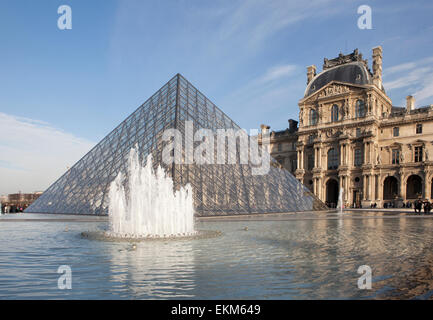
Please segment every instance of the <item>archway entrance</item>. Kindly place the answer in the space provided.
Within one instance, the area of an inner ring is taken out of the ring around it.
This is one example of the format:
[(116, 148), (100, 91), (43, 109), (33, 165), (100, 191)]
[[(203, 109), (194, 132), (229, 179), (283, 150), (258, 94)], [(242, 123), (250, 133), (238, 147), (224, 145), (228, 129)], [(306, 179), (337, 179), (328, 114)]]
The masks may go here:
[(406, 194), (406, 198), (409, 199), (416, 199), (420, 197), (422, 197), (422, 178), (417, 175), (411, 175), (407, 180)]
[(328, 204), (328, 206), (333, 208), (337, 206), (338, 201), (339, 189), (338, 183), (337, 181), (333, 179), (329, 179), (327, 183), (326, 184), (326, 200)]
[(383, 196), (384, 200), (394, 200), (397, 195), (398, 195), (398, 181), (395, 177), (391, 176), (389, 176), (384, 180), (383, 189)]

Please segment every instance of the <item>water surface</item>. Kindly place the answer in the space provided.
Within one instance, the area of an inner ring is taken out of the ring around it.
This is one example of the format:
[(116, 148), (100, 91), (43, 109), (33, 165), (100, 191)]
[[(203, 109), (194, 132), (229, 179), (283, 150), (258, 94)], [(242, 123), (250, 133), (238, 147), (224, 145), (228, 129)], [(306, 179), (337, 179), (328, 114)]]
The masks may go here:
[[(429, 253), (433, 243), (433, 219), (404, 216), (387, 217), (377, 216), (364, 218), (366, 214), (345, 214), (342, 218), (331, 214), (289, 215), (290, 219), (281, 218), (269, 221), (202, 221), (196, 223), (198, 229), (223, 231), (222, 237), (208, 239), (173, 241), (154, 241), (138, 243), (135, 250), (131, 243), (102, 242), (80, 238), (81, 231), (99, 230), (108, 227), (105, 218), (26, 214), (2, 216), (0, 220), (0, 299), (7, 299), (171, 299), (358, 299), (391, 297), (394, 289), (399, 287), (402, 279), (409, 277), (419, 268), (431, 265)], [(372, 290), (359, 290), (357, 284), (360, 275), (356, 272), (361, 265), (371, 266), (373, 274)], [(72, 290), (60, 290), (57, 286), (59, 275), (56, 271), (60, 265), (70, 265), (72, 272)], [(418, 298), (429, 298), (432, 294), (427, 290)], [(26, 219), (40, 219), (40, 221), (27, 221)]]

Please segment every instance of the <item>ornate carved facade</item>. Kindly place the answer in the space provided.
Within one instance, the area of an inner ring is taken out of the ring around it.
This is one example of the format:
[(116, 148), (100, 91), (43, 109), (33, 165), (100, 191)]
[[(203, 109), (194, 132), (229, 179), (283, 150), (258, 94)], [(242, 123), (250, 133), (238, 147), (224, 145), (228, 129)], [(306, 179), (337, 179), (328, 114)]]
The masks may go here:
[[(340, 56), (332, 60), (325, 59), (322, 73), (316, 74), (316, 66), (307, 67), (307, 86), (304, 97), (299, 101), (299, 128), (294, 128), (292, 119), (290, 129), (271, 133), (270, 151), (274, 158), (283, 166), (291, 172), (324, 202), (335, 205), (342, 187), (345, 206), (360, 206), (367, 207), (375, 203), (379, 206), (390, 203), (400, 207), (405, 202), (418, 198), (433, 199), (433, 105), (414, 109), (414, 98), (408, 95), (406, 108), (393, 106), (382, 85), (382, 47), (375, 47), (373, 51), (372, 72), (356, 49), (352, 54)], [(269, 130), (268, 126), (262, 126), (262, 130)]]

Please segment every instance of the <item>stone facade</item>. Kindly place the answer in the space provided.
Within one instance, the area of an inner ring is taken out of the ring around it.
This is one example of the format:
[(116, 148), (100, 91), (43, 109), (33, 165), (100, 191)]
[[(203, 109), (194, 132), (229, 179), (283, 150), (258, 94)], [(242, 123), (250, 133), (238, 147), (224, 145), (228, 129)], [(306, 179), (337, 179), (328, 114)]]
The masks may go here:
[[(382, 47), (375, 47), (373, 51), (372, 72), (368, 67), (367, 62), (357, 50), (348, 55), (343, 55), (331, 60), (325, 59), (322, 73), (316, 74), (316, 66), (307, 67), (307, 88), (304, 96), (299, 102), (299, 129), (295, 120), (288, 120), (291, 124), (287, 130), (271, 132), (270, 147), (271, 155), (283, 166), (292, 173), (323, 201), (333, 207), (337, 202), (339, 191), (342, 187), (345, 206), (368, 207), (375, 203), (380, 207), (391, 204), (400, 207), (404, 203), (419, 198), (433, 200), (433, 105), (414, 109), (414, 98), (408, 95), (406, 108), (393, 106), (382, 85)], [(271, 129), (267, 126), (262, 126), (262, 131)]]

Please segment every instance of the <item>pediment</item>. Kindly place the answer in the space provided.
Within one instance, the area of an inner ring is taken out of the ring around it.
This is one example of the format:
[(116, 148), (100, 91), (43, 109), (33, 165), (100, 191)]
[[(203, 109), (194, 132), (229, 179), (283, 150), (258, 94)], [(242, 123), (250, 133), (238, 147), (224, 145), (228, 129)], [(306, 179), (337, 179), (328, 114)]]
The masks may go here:
[(323, 87), (309, 96), (301, 100), (300, 102), (313, 101), (320, 99), (338, 95), (348, 93), (353, 91), (368, 88), (364, 85), (359, 85), (347, 83), (336, 81), (331, 81)]
[(403, 145), (404, 144), (397, 142), (395, 142), (390, 145), (384, 148), (388, 149), (386, 150), (395, 149), (401, 149)]

